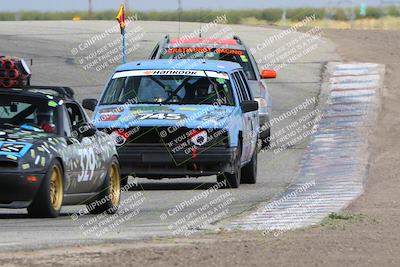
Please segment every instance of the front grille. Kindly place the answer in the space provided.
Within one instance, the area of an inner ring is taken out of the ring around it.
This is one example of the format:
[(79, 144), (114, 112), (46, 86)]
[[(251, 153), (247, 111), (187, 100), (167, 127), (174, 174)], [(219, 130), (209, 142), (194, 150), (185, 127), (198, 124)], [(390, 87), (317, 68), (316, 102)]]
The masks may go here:
[(207, 129), (201, 130), (182, 127), (177, 128), (171, 127), (138, 127), (136, 128), (113, 130), (107, 130), (108, 133), (117, 132), (122, 136), (123, 136), (127, 139), (125, 145), (129, 146), (148, 145), (165, 145), (171, 148), (184, 145), (192, 145), (191, 137), (197, 133), (203, 131), (207, 131), (207, 142), (198, 147), (206, 147), (217, 146), (228, 147), (228, 135), (225, 129)]

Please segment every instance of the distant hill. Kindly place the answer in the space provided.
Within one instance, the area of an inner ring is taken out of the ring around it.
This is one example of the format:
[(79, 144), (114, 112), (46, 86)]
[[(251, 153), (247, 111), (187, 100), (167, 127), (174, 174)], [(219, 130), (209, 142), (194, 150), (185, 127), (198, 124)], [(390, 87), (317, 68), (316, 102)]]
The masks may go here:
[[(244, 0), (203, 0), (199, 1), (187, 0), (181, 0), (184, 10), (193, 9), (251, 9), (277, 7), (319, 7), (345, 5), (358, 5), (365, 2), (368, 5), (378, 6), (383, 2), (398, 2), (400, 5), (400, 0), (353, 0), (355, 1), (347, 0), (338, 1), (324, 0)], [(5, 11), (36, 10), (34, 11), (57, 11), (80, 10), (88, 10), (88, 0), (36, 0), (32, 1), (20, 0), (0, 0), (0, 12)], [(177, 10), (178, 0), (148, 0), (144, 1), (128, 0), (129, 7), (140, 11), (159, 10)], [(92, 0), (94, 10), (106, 10), (117, 9), (119, 4), (125, 0)]]

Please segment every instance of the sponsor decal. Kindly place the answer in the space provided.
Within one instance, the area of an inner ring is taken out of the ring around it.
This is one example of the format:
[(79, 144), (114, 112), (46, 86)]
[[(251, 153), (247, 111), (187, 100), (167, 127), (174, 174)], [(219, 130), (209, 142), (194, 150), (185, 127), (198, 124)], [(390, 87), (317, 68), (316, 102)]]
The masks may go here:
[(16, 156), (10, 155), (5, 156), (9, 159), (13, 160), (17, 160), (18, 158)]
[(120, 115), (114, 114), (104, 114), (100, 116), (100, 121), (105, 122), (113, 121), (117, 121), (119, 119)]
[(183, 114), (175, 113), (143, 113), (141, 114), (137, 114), (136, 119), (141, 120), (181, 120), (187, 117)]
[(99, 110), (100, 115), (101, 114), (105, 114), (120, 113), (124, 111), (124, 107), (120, 106), (119, 107), (113, 108), (107, 108)]
[(191, 139), (192, 143), (197, 146), (201, 146), (207, 143), (208, 138), (207, 131), (203, 131), (198, 131), (194, 132), (190, 139)]
[(173, 54), (190, 53), (207, 53), (212, 52), (212, 48), (208, 48), (202, 47), (204, 48), (198, 47), (183, 47), (179, 48), (174, 48), (168, 49), (167, 53), (169, 54)]
[(49, 101), (48, 104), (49, 107), (57, 107), (58, 103), (57, 105), (57, 102), (53, 101)]
[(79, 155), (79, 162), (80, 170), (81, 170), (77, 178), (78, 183), (79, 182), (85, 182), (90, 181), (92, 180), (94, 176), (94, 172), (96, 169), (96, 155), (94, 150), (94, 146), (90, 145), (85, 145), (85, 149), (81, 149)]
[(231, 49), (217, 48), (197, 47), (179, 47), (177, 48), (172, 48), (167, 50), (168, 55), (169, 54), (177, 54), (196, 53), (208, 53), (212, 52), (218, 54), (222, 54), (237, 55), (241, 56), (245, 54), (243, 50)]
[(242, 61), (246, 63), (248, 62), (248, 57), (247, 59), (246, 55), (242, 55), (240, 56)]
[(30, 131), (39, 132), (43, 132), (43, 130), (42, 129), (31, 125), (25, 124), (24, 124), (20, 126), (20, 129), (23, 130)]
[(154, 112), (152, 113), (159, 112), (170, 113), (174, 111), (171, 108), (163, 106), (148, 106), (146, 107), (132, 107), (129, 109), (133, 112), (131, 113), (138, 114), (148, 112)]
[(216, 79), (219, 84), (225, 84), (225, 79), (221, 78), (218, 78)]
[(178, 108), (178, 110), (189, 111), (194, 111), (199, 110), (197, 108), (187, 107), (181, 107), (183, 108)]
[(19, 158), (23, 157), (29, 150), (32, 146), (32, 144), (26, 143), (14, 142), (16, 143), (6, 142), (0, 142), (0, 155), (7, 156), (11, 156)]
[(128, 139), (129, 138), (129, 134), (121, 130), (117, 130), (113, 132), (112, 133), (111, 135), (114, 141), (115, 145), (119, 147), (120, 146), (124, 145)]
[(204, 116), (203, 116), (199, 118), (198, 117), (198, 121), (200, 121), (210, 123), (216, 124), (225, 117), (216, 116), (212, 115), (206, 115)]
[(229, 75), (227, 73), (223, 72), (218, 72), (218, 73), (216, 72), (206, 71), (208, 77), (215, 78), (219, 79), (218, 78), (222, 79), (229, 80)]
[(155, 70), (152, 75), (182, 75), (193, 76), (197, 76), (198, 72), (199, 71), (182, 70)]
[[(134, 70), (132, 71), (124, 71), (115, 73), (112, 78), (113, 79), (129, 77), (150, 76), (160, 75), (167, 76), (189, 76), (206, 77), (205, 71), (191, 70)], [(208, 77), (215, 78), (222, 78), (228, 80), (229, 80), (229, 76), (228, 74), (224, 72), (206, 71)]]
[(240, 55), (238, 56), (243, 55), (244, 55), (244, 52), (241, 50), (231, 49), (227, 49), (219, 48), (215, 50), (216, 53), (221, 54)]
[(200, 121), (212, 123), (217, 123), (222, 120), (228, 116), (228, 112), (222, 109), (217, 109), (213, 111), (212, 114), (207, 114), (203, 116), (198, 117), (197, 120)]

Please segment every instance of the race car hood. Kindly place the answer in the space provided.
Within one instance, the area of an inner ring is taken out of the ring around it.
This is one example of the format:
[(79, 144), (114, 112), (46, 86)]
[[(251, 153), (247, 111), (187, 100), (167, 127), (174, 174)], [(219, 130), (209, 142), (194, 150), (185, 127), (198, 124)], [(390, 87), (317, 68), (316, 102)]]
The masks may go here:
[(0, 129), (0, 158), (6, 158), (14, 160), (17, 160), (24, 157), (33, 147), (41, 146), (43, 144), (48, 140), (56, 136), (53, 134), (49, 134), (42, 132), (27, 131), (20, 128), (12, 128), (10, 129)]
[(169, 127), (206, 128), (224, 128), (228, 127), (230, 115), (235, 109), (235, 107), (229, 106), (199, 105), (165, 105), (143, 104), (137, 105), (115, 106), (111, 105), (98, 107), (94, 119), (95, 125), (99, 128), (116, 128), (145, 127)]

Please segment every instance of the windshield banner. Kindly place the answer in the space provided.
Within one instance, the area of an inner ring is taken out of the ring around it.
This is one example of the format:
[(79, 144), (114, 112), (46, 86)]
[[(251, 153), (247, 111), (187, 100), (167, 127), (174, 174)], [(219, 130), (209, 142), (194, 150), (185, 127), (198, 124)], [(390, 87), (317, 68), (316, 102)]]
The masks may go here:
[(112, 78), (113, 79), (136, 76), (181, 76), (179, 75), (186, 76), (192, 76), (205, 77), (207, 76), (211, 78), (220, 78), (224, 79), (229, 80), (229, 75), (226, 73), (220, 73), (212, 71), (208, 71), (188, 70), (135, 70), (131, 71), (124, 71), (115, 73)]

